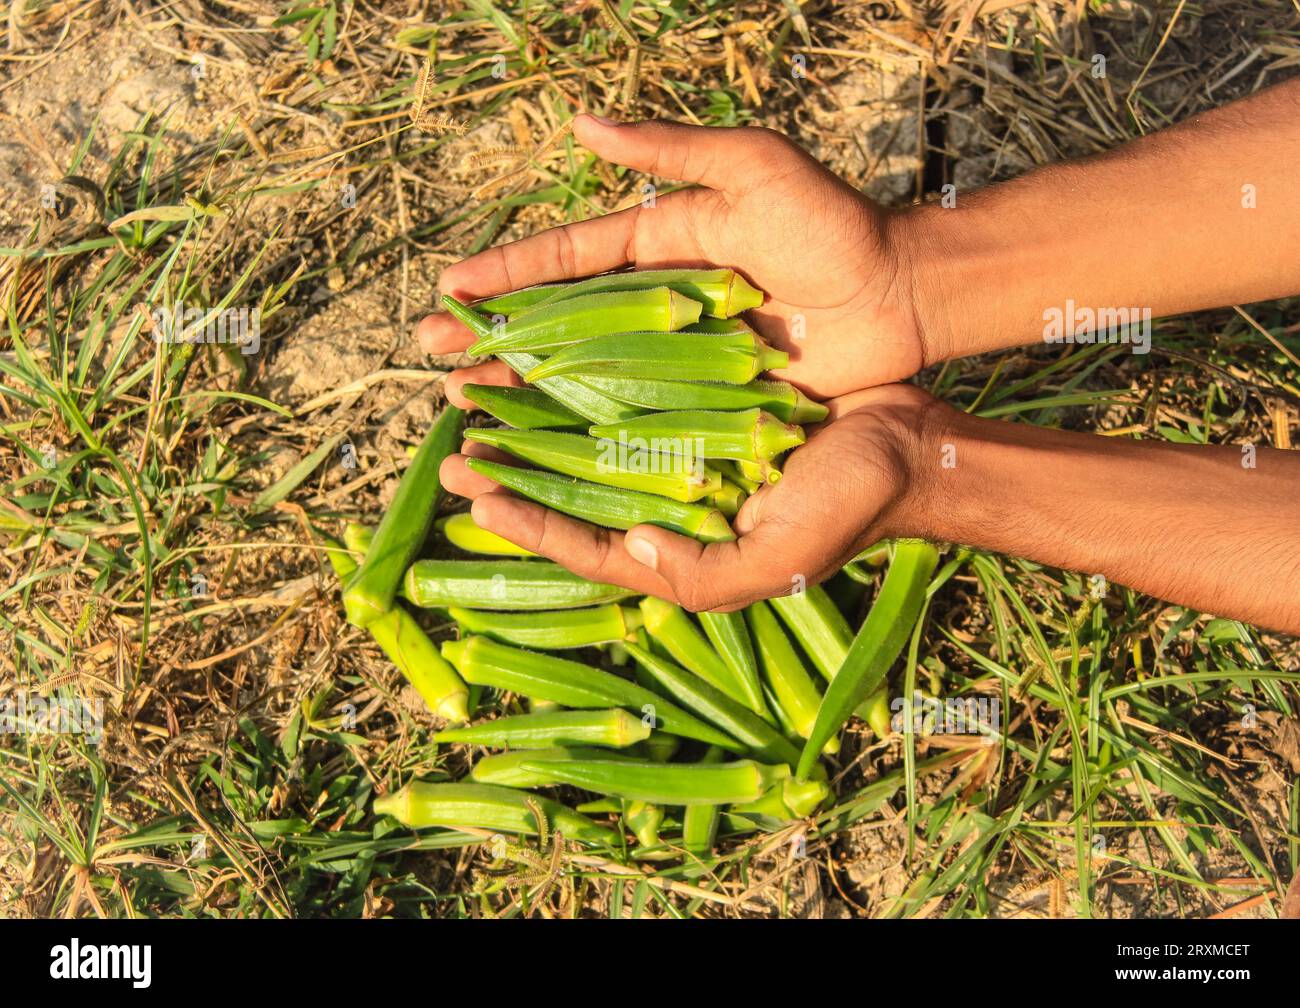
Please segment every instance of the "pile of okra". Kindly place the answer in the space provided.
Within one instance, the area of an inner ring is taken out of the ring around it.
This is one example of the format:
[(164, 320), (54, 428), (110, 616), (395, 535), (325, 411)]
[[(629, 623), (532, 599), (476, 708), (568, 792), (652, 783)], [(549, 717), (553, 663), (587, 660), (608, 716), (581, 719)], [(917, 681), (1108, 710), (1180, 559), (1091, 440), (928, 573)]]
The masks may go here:
[[(367, 629), (437, 717), (448, 723), (433, 741), (465, 744), (479, 754), (465, 782), (414, 779), (375, 800), (374, 809), (412, 827), (530, 835), (552, 830), (573, 842), (620, 850), (645, 858), (708, 858), (720, 834), (739, 834), (813, 816), (832, 796), (820, 754), (838, 752), (838, 731), (857, 709), (881, 735), (889, 730), (882, 678), (918, 608), (938, 554), (925, 543), (899, 546), (868, 620), (856, 635), (829, 594), (817, 585), (731, 613), (689, 613), (672, 603), (581, 578), (475, 525), (466, 512), (438, 521), (441, 536), (467, 559), (423, 558), (440, 501), (439, 466), (461, 443), (464, 414), (448, 404), (420, 446), (377, 528), (348, 525), (343, 544), (327, 543), (350, 623)], [(443, 304), (476, 336), (471, 355), (497, 355), (530, 387), (465, 386), (464, 395), (505, 427), (467, 429), (462, 436), (507, 452), (519, 466), (471, 458), (468, 466), (522, 497), (597, 525), (624, 530), (648, 522), (710, 543), (735, 538), (729, 522), (749, 494), (780, 477), (779, 457), (804, 442), (803, 424), (822, 420), (827, 410), (787, 383), (760, 377), (788, 362), (737, 316), (762, 303), (763, 295), (731, 269), (632, 271), (521, 290), (470, 307), (446, 297)], [(434, 645), (407, 606), (441, 611), (455, 623), (459, 637)], [(475, 706), (490, 690), (523, 712), (475, 720)]]

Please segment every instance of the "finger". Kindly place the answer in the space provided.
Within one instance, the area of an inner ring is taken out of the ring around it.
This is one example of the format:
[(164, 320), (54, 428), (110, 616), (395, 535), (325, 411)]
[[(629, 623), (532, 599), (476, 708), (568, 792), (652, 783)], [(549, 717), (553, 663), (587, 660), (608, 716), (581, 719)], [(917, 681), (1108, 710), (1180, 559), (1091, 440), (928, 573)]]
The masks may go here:
[(471, 455), (468, 451), (462, 454), (453, 454), (444, 459), (439, 469), (439, 481), (446, 491), (468, 499), (473, 500), (483, 494), (501, 490), (500, 486), (488, 478), (468, 468), (466, 461)]
[(416, 326), (416, 338), (423, 352), (432, 355), (444, 355), (464, 352), (476, 338), (465, 325), (446, 312), (438, 312), (425, 316)]
[(472, 510), (475, 523), (524, 548), (561, 564), (578, 575), (593, 581), (615, 584), (633, 591), (673, 599), (666, 582), (629, 556), (623, 546), (624, 533), (588, 524), (534, 503), (499, 493), (487, 493), (476, 498)]
[(491, 248), (445, 269), (438, 280), (441, 293), (465, 301), (491, 296), (542, 283), (564, 281), (620, 268), (630, 264), (632, 242), (640, 206), (552, 229), (518, 241)]
[(450, 402), (462, 409), (477, 409), (476, 405), (465, 397), (463, 387), (467, 384), (510, 386), (520, 387), (524, 384), (517, 374), (503, 362), (494, 360), (486, 363), (457, 369), (449, 373), (444, 381), (444, 391)]
[(808, 158), (792, 143), (775, 131), (748, 127), (723, 129), (660, 121), (621, 124), (586, 114), (574, 118), (574, 138), (606, 160), (663, 178), (701, 184), (737, 197)]

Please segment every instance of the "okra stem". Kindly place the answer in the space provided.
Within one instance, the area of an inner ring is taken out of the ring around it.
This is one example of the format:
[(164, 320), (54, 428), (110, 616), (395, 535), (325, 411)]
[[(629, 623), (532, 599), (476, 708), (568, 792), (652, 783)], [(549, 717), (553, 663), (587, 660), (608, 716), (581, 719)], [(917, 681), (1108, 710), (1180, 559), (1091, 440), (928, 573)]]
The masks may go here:
[(344, 591), (344, 605), (350, 622), (363, 627), (390, 609), (403, 576), (425, 542), (442, 494), (438, 473), (441, 463), (458, 447), (464, 412), (448, 404), (425, 437), (415, 457), (402, 475), (393, 502), (385, 512), (359, 571)]
[(731, 804), (755, 801), (770, 787), (789, 776), (789, 768), (783, 765), (766, 765), (750, 760), (713, 764), (663, 764), (650, 761), (565, 761), (522, 763), (524, 769), (547, 775), (553, 780), (600, 794), (665, 805)]
[(560, 512), (609, 528), (628, 529), (647, 522), (707, 542), (734, 541), (735, 534), (720, 511), (701, 505), (678, 502), (653, 494), (602, 485), (568, 476), (508, 466), (481, 459), (468, 459), (469, 468), (528, 498)]
[[(682, 834), (683, 846), (688, 853), (699, 858), (707, 857), (712, 851), (716, 838), (721, 809), (720, 805), (700, 803), (686, 807), (683, 819)], [(698, 762), (705, 765), (721, 763), (724, 755), (722, 750), (717, 747), (709, 747)]]
[(556, 564), (532, 560), (420, 560), (410, 566), (403, 584), (403, 594), (414, 605), (424, 608), (444, 608), (455, 605), (463, 608), (520, 611), (574, 608), (620, 601), (633, 593), (617, 586), (588, 581)]
[(454, 742), (499, 748), (539, 749), (552, 746), (583, 745), (623, 748), (647, 739), (652, 729), (638, 717), (618, 708), (602, 710), (560, 711), (509, 716), (475, 725), (441, 731), (434, 734), (433, 739), (438, 742)]

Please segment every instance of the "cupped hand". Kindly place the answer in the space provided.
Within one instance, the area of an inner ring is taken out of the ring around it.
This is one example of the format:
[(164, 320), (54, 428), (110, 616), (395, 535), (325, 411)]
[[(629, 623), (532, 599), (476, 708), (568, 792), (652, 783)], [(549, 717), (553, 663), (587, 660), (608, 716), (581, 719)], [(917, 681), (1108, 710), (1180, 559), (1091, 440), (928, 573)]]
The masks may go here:
[(920, 512), (929, 495), (918, 485), (926, 467), (927, 417), (933, 409), (947, 408), (915, 386), (894, 384), (873, 388), (831, 400), (829, 419), (811, 430), (809, 440), (786, 458), (783, 479), (749, 497), (732, 524), (739, 537), (733, 542), (706, 544), (653, 525), (638, 525), (625, 533), (597, 527), (515, 497), (466, 465), (466, 455), (516, 461), (478, 443), (466, 442), (462, 454), (449, 457), (440, 469), (441, 482), (450, 491), (473, 499), (472, 514), (477, 523), (521, 546), (560, 563), (585, 578), (672, 600), (691, 610), (730, 610), (824, 580), (865, 547), (883, 538), (916, 533), (927, 521)]
[[(764, 305), (747, 316), (768, 342), (790, 354), (789, 368), (774, 373), (822, 399), (911, 376), (926, 363), (911, 301), (911, 266), (898, 241), (891, 241), (891, 216), (778, 133), (760, 128), (711, 128), (659, 122), (617, 125), (583, 114), (573, 121), (576, 139), (605, 160), (663, 178), (699, 184), (612, 214), (556, 228), (483, 252), (445, 269), (440, 279), (440, 292), (468, 301), (540, 283), (569, 280), (620, 268), (735, 267), (769, 296)], [(425, 317), (417, 330), (423, 349), (432, 354), (459, 353), (473, 341), (468, 331), (447, 314)], [(447, 380), (447, 393), (453, 404), (469, 407), (459, 390), (464, 383), (519, 384), (505, 364), (493, 362), (459, 370)]]

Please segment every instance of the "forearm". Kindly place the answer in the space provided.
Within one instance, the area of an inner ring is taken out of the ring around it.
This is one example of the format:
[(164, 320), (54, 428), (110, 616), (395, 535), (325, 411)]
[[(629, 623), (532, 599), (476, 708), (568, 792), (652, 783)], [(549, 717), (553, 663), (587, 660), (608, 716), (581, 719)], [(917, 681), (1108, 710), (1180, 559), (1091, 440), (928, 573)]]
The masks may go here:
[(1294, 80), (1101, 155), (1047, 166), (1013, 181), (956, 197), (955, 208), (932, 203), (904, 212), (890, 225), (908, 263), (912, 296), (928, 363), (1042, 340), (1054, 309), (1149, 309), (1152, 317), (1291, 295), (1300, 290), (1300, 189), (1294, 185), (1294, 166), (1300, 162), (1300, 80)]
[(1204, 447), (1115, 439), (976, 418), (942, 407), (935, 410), (913, 464), (912, 489), (898, 511), (906, 517), (895, 531), (1016, 555), (1050, 565), (1091, 574), (1194, 609), (1294, 633), (1300, 632), (1300, 453), (1256, 448), (1252, 459), (1240, 446)]

